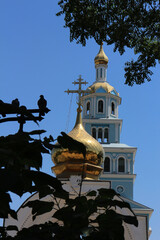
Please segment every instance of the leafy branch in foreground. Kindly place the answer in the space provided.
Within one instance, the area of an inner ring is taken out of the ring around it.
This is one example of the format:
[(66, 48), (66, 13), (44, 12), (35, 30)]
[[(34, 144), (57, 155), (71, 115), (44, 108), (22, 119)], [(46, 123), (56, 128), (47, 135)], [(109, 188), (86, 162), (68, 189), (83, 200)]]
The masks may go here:
[[(17, 240), (33, 239), (34, 240), (39, 239), (43, 240), (47, 239), (60, 240), (81, 240), (79, 239), (88, 240), (93, 240), (97, 239), (106, 240), (124, 240), (124, 229), (123, 222), (133, 225), (137, 227), (138, 226), (138, 222), (136, 217), (129, 205), (129, 204), (125, 202), (118, 196), (114, 190), (108, 189), (99, 189), (98, 192), (94, 191), (90, 192), (84, 196), (74, 197), (76, 198), (65, 196), (65, 198), (63, 194), (64, 206), (59, 209), (55, 211), (50, 221), (43, 224), (35, 225), (27, 229), (22, 229), (17, 235), (14, 239)], [(24, 207), (28, 206), (28, 207), (32, 208), (33, 220), (38, 216), (51, 211), (53, 208), (55, 203), (53, 202), (35, 200), (26, 203)], [(116, 209), (128, 209), (131, 215), (127, 215), (121, 214), (116, 212)], [(61, 197), (60, 194), (58, 199), (57, 197), (57, 201), (58, 203)], [(6, 239), (10, 239), (9, 237)]]
[(134, 49), (135, 54), (138, 54), (138, 59), (135, 61), (127, 62), (125, 68), (125, 77), (126, 79), (125, 84), (132, 86), (134, 83), (141, 84), (145, 82), (145, 80), (150, 81), (151, 79), (152, 72), (150, 68), (155, 66), (157, 62), (160, 62), (160, 5), (159, 1), (153, 0), (149, 0), (145, 1), (141, 0), (129, 0), (125, 1), (117, 0), (62, 0), (57, 3), (61, 9), (57, 14), (57, 16), (64, 15), (65, 27), (70, 29), (70, 41), (76, 40), (76, 42), (86, 46), (86, 41), (90, 38), (94, 38), (98, 44), (105, 42), (109, 45), (114, 44), (114, 51), (118, 50), (121, 55), (125, 52), (126, 48)]
[[(17, 220), (17, 212), (10, 208), (11, 197), (10, 192), (16, 194), (21, 197), (26, 192), (32, 193), (37, 192), (39, 197), (35, 200), (25, 202), (22, 207), (27, 207), (31, 208), (33, 224), (30, 228), (19, 231), (17, 226), (10, 226), (0, 227), (0, 239), (29, 240), (43, 240), (47, 239), (62, 240), (78, 240), (82, 239), (91, 240), (97, 239), (120, 240), (124, 240), (124, 231), (123, 222), (137, 226), (138, 224), (137, 220), (129, 205), (121, 200), (114, 190), (108, 189), (99, 189), (98, 193), (94, 191), (90, 192), (85, 196), (79, 195), (78, 197), (70, 195), (63, 189), (62, 184), (59, 180), (49, 175), (39, 171), (42, 165), (42, 154), (46, 153), (49, 154), (53, 147), (58, 148), (62, 147), (82, 153), (85, 160), (86, 149), (83, 144), (73, 139), (63, 132), (62, 135), (57, 138), (60, 145), (53, 145), (54, 140), (52, 136), (46, 137), (42, 140), (41, 138), (38, 139), (33, 136), (44, 134), (45, 130), (36, 130), (28, 132), (24, 132), (22, 127), (16, 134), (0, 137), (0, 182), (4, 184), (0, 184), (0, 218), (8, 218), (8, 215)], [(7, 104), (0, 102), (0, 113), (4, 119), (6, 114), (20, 114), (26, 121), (28, 118), (28, 111), (25, 107), (25, 114), (22, 114), (18, 106), (13, 110), (13, 104)], [(53, 211), (55, 210), (49, 222), (46, 221), (44, 216), (44, 224), (34, 225), (34, 221), (37, 217)], [(131, 215), (127, 216), (115, 212), (116, 208), (125, 208), (130, 211)], [(9, 231), (16, 231), (18, 234), (14, 237), (9, 236)], [(47, 201), (47, 196), (52, 196), (54, 201)], [(30, 116), (29, 119), (35, 121), (34, 116)], [(39, 113), (44, 115), (44, 108)]]

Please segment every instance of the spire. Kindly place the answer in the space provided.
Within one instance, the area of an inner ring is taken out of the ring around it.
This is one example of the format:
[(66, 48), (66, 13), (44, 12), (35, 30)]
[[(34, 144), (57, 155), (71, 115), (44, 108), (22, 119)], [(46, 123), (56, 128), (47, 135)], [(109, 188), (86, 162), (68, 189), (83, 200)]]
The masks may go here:
[(81, 113), (82, 111), (82, 110), (79, 106), (77, 109), (77, 115), (76, 122), (74, 128), (79, 124), (81, 124), (83, 128)]
[(98, 54), (97, 55), (94, 60), (95, 64), (96, 72), (96, 81), (99, 82), (106, 82), (106, 72), (108, 64), (108, 60), (109, 62), (108, 58), (104, 52), (103, 47), (103, 43), (101, 43), (100, 49)]
[(103, 43), (102, 41), (99, 52), (95, 58), (94, 60), (95, 64), (95, 65), (102, 64), (108, 65), (108, 60), (109, 62), (108, 58), (104, 52), (103, 47)]

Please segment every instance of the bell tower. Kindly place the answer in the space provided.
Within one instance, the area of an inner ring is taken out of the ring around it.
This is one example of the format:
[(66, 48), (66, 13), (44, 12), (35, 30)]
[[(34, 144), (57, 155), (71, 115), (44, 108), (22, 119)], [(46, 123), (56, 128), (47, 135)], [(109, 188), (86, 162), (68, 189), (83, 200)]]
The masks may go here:
[(103, 170), (99, 180), (106, 180), (111, 182), (111, 187), (123, 196), (130, 199), (133, 199), (133, 186), (136, 175), (134, 173), (134, 161), (137, 148), (129, 146), (120, 142), (120, 138), (122, 123), (122, 119), (119, 119), (118, 114), (118, 108), (121, 103), (121, 99), (118, 92), (115, 89), (115, 88), (108, 83), (106, 71), (108, 66), (108, 58), (104, 52), (102, 43), (100, 49), (97, 55), (94, 60), (96, 73), (95, 80), (92, 85), (87, 88), (87, 93), (85, 93), (82, 99), (83, 103), (83, 123), (85, 130), (101, 144), (103, 148), (105, 153), (105, 157), (102, 166)]

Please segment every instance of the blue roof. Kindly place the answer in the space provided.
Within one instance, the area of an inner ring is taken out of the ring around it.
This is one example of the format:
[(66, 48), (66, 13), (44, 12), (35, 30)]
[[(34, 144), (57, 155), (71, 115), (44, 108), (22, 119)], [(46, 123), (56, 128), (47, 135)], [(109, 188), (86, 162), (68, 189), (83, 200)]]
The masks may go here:
[(134, 149), (137, 147), (128, 146), (127, 144), (119, 143), (110, 143), (108, 144), (107, 142), (106, 144), (102, 144), (103, 149), (104, 147), (107, 148), (134, 148)]

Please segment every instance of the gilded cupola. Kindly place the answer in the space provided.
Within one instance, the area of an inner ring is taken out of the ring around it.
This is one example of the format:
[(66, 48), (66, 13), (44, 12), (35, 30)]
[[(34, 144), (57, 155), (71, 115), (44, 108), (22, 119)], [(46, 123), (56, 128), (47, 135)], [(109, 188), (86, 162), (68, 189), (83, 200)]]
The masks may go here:
[(100, 47), (100, 49), (97, 55), (94, 60), (96, 66), (97, 65), (101, 64), (108, 65), (108, 60), (109, 62), (108, 58), (105, 53), (103, 49), (103, 42)]
[(59, 179), (67, 179), (74, 175), (82, 175), (82, 171), (85, 179), (98, 179), (99, 176), (102, 170), (101, 166), (103, 161), (103, 148), (99, 142), (89, 134), (86, 132), (84, 128), (82, 123), (81, 112), (81, 97), (80, 95), (85, 92), (85, 91), (81, 89), (81, 84), (86, 83), (82, 81), (81, 76), (78, 80), (78, 82), (74, 82), (74, 84), (79, 84), (79, 88), (77, 91), (73, 90), (68, 90), (65, 92), (70, 93), (75, 93), (75, 92), (79, 94), (79, 100), (78, 105), (76, 122), (74, 128), (68, 134), (68, 136), (81, 143), (85, 146), (86, 150), (86, 153), (85, 158), (82, 153), (77, 151), (78, 150), (70, 150), (67, 148), (62, 148), (58, 149), (58, 148), (52, 150), (52, 161), (53, 161), (55, 165), (52, 169), (52, 170), (56, 175)]
[(100, 174), (102, 170), (101, 165), (103, 161), (103, 148), (99, 142), (89, 134), (86, 132), (83, 126), (82, 121), (81, 114), (81, 110), (79, 107), (77, 110), (77, 116), (76, 123), (72, 131), (68, 133), (69, 136), (78, 141), (84, 144), (86, 148), (86, 154), (85, 158), (84, 158), (83, 154), (77, 151), (62, 148), (58, 149), (53, 149), (52, 152), (52, 160), (56, 166), (52, 167), (52, 171), (56, 174), (57, 177), (61, 179), (68, 178), (73, 175), (81, 175), (84, 170), (83, 174), (84, 178), (94, 179), (98, 179), (98, 177)]

